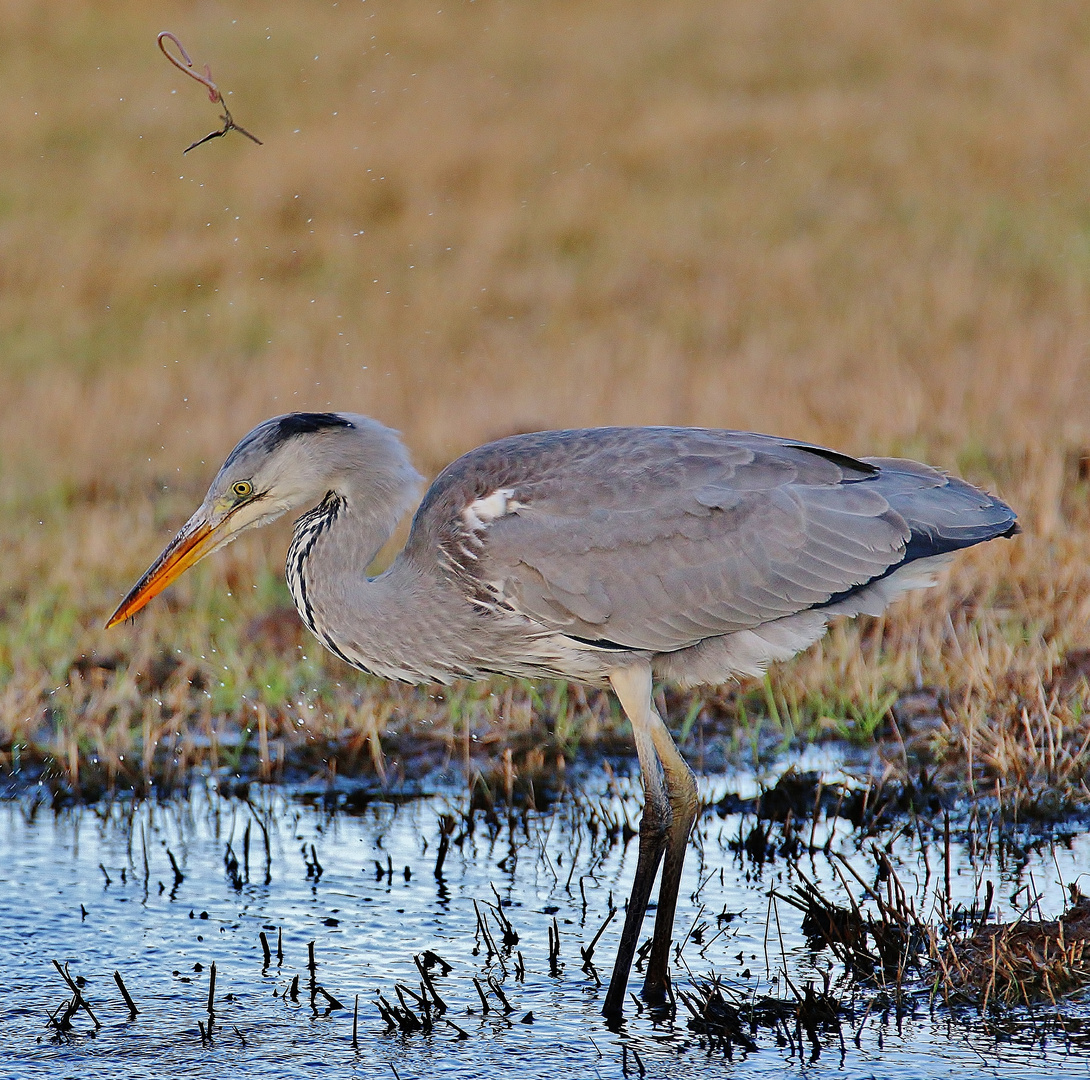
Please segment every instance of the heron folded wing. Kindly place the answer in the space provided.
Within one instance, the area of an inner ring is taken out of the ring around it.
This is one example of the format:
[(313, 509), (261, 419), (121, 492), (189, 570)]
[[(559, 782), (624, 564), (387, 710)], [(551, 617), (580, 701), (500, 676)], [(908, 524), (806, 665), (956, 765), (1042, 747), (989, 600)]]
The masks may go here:
[[(484, 608), (507, 607), (551, 630), (593, 642), (604, 641), (658, 653), (686, 648), (703, 639), (738, 632), (840, 601), (909, 562), (959, 548), (1015, 529), (1013, 512), (999, 501), (928, 466), (888, 459), (858, 460), (825, 449), (754, 434), (700, 429), (617, 428), (518, 435), (481, 447), (449, 466), (433, 485), (416, 516), (406, 553), (411, 560), (428, 560), (436, 551), (465, 594)], [(464, 508), (488, 501), (502, 488), (505, 512), (467, 523)]]
[(878, 577), (902, 558), (910, 530), (879, 493), (846, 493), (841, 503), (824, 488), (785, 484), (766, 490), (736, 492), (721, 486), (722, 498), (713, 498), (706, 483), (696, 493), (679, 488), (638, 505), (582, 516), (575, 525), (566, 513), (552, 513), (546, 501), (529, 499), (523, 511), (495, 523), (484, 539), (481, 571), (494, 582), (508, 604), (534, 619), (573, 636), (655, 651), (683, 648), (705, 638), (746, 629), (820, 605), (836, 594)]

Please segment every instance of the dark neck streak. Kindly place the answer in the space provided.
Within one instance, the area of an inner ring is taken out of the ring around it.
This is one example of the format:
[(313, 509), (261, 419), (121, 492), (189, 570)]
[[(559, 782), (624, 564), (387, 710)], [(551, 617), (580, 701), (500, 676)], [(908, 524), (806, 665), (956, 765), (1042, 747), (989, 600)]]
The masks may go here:
[(345, 500), (334, 491), (329, 491), (321, 503), (296, 521), (293, 538), (286, 561), (286, 572), (287, 582), (300, 615), (307, 627), (317, 636), (339, 657), (346, 659), (327, 633), (319, 628), (308, 587), (308, 562), (318, 538), (331, 527), (345, 506)]
[(286, 562), (286, 577), (295, 605), (305, 625), (331, 652), (350, 665), (366, 671), (374, 670), (368, 663), (370, 649), (359, 650), (380, 617), (389, 594), (366, 576), (369, 566), (394, 529), (412, 497), (414, 472), (399, 485), (373, 485), (361, 491), (348, 484), (327, 492), (321, 504), (297, 519)]
[(287, 563), (288, 584), (302, 620), (327, 648), (352, 666), (394, 678), (414, 680), (415, 666), (405, 666), (404, 655), (411, 654), (415, 631), (405, 626), (407, 614), (431, 611), (414, 599), (421, 577), (403, 557), (376, 579), (368, 577), (369, 566), (414, 502), (420, 479), (395, 433), (363, 417), (351, 417), (357, 435), (350, 454), (330, 476), (323, 502), (297, 520)]

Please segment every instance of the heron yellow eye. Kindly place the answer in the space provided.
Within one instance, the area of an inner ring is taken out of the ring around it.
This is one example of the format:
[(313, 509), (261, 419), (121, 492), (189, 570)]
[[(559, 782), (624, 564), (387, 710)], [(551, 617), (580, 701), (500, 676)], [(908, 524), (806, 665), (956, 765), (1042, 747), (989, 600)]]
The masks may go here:
[(242, 481), (234, 482), (231, 489), (235, 497), (240, 499), (249, 497), (253, 492), (252, 484), (248, 481)]

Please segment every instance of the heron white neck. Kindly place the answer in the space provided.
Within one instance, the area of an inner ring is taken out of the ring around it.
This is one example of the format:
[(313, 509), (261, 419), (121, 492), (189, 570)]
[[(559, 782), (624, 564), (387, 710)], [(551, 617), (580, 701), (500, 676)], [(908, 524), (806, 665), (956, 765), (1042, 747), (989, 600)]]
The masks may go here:
[(367, 569), (416, 498), (420, 479), (396, 433), (369, 418), (352, 416), (353, 432), (342, 436), (334, 467), (315, 484), (324, 496), (319, 504), (297, 519), (286, 563), (287, 583), (300, 614), (311, 629), (320, 634), (318, 607), (341, 603), (365, 582)]
[[(410, 462), (408, 454), (397, 433), (368, 417), (352, 415), (353, 430), (341, 446), (336, 466), (322, 486), (325, 499), (320, 506), (332, 513), (322, 544), (322, 565), (331, 571), (334, 565), (342, 572), (355, 576), (363, 573), (389, 538), (406, 512), (416, 503), (422, 479)], [(310, 516), (308, 513), (296, 522), (296, 535)]]

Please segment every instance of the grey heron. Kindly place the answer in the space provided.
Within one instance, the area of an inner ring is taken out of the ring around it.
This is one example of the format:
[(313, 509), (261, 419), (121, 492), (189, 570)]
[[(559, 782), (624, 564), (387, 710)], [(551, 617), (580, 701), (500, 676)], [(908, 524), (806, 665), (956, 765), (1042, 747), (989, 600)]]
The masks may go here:
[(397, 433), (364, 415), (331, 413), (288, 413), (262, 422), (239, 442), (214, 479), (204, 501), (117, 608), (108, 627), (130, 617), (189, 567), (246, 531), (300, 508), (286, 562), (286, 580), (303, 622), (333, 653), (352, 666), (393, 680), (442, 683), (492, 674), (569, 679), (614, 690), (632, 726), (645, 797), (632, 890), (603, 1013), (618, 1018), (654, 878), (662, 864), (659, 901), (642, 995), (660, 1003), (668, 992), (669, 949), (685, 850), (698, 805), (696, 781), (653, 703), (652, 680), (657, 677), (690, 687), (758, 673), (817, 641), (833, 617), (880, 613), (899, 592), (928, 585), (957, 550), (1018, 531), (1015, 514), (1004, 502), (942, 471), (906, 459), (856, 458), (805, 442), (727, 430), (651, 427), (551, 431), (503, 438), (467, 453), (441, 471), (416, 511), (405, 547), (385, 572), (369, 578), (368, 567), (414, 501), (420, 480)]

